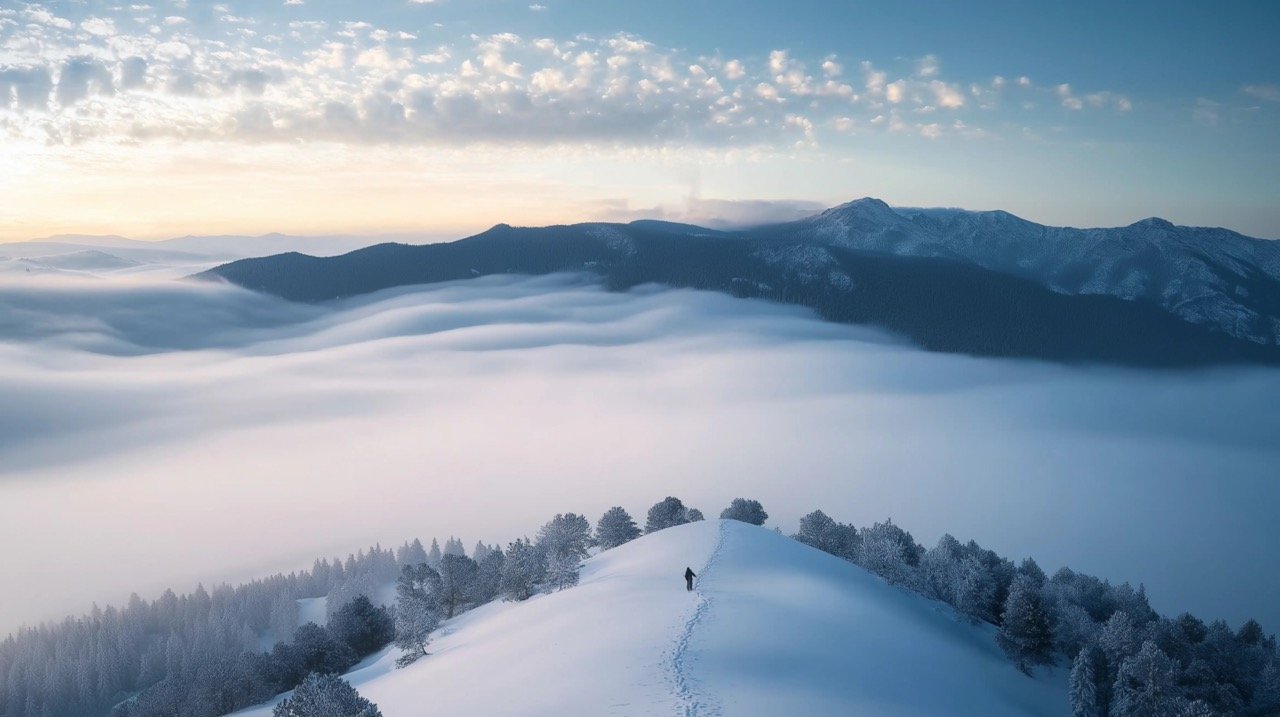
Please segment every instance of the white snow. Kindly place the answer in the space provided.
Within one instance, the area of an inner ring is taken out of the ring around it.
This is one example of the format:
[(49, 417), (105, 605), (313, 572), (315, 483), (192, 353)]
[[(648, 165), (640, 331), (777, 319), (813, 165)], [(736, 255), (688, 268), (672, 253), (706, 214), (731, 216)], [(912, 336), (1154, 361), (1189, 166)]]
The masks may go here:
[[(939, 715), (1066, 715), (1067, 701), (1062, 670), (1028, 679), (1000, 654), (989, 627), (969, 626), (943, 605), (890, 586), (860, 568), (765, 529), (731, 521), (705, 521), (662, 531), (589, 559), (578, 587), (518, 603), (493, 602), (446, 623), (430, 646), (433, 654), (402, 670), (392, 669), (398, 652), (389, 648), (346, 677), (388, 717), (446, 714), (505, 715), (876, 715), (881, 717)], [(685, 592), (682, 575), (687, 564), (700, 574), (696, 591)], [(268, 717), (270, 704), (239, 713), (244, 717)]]

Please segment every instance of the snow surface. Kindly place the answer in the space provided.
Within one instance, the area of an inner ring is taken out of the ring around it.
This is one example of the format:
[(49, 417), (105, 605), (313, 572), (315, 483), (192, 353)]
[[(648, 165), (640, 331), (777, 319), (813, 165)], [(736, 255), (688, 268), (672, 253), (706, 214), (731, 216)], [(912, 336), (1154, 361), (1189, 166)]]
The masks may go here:
[[(411, 717), (442, 714), (509, 715), (817, 715), (938, 716), (1067, 715), (1065, 678), (1061, 669), (1032, 678), (1022, 675), (1000, 654), (989, 626), (970, 626), (943, 605), (890, 586), (860, 568), (765, 529), (733, 521), (705, 521), (660, 531), (594, 557), (584, 564), (580, 586), (520, 603), (494, 602), (447, 622), (431, 644), (431, 655), (402, 670), (393, 669), (398, 650), (390, 648), (359, 665), (346, 677), (388, 717)], [(687, 564), (700, 574), (695, 592), (685, 592), (682, 574)], [(238, 713), (243, 717), (268, 717), (270, 704)]]

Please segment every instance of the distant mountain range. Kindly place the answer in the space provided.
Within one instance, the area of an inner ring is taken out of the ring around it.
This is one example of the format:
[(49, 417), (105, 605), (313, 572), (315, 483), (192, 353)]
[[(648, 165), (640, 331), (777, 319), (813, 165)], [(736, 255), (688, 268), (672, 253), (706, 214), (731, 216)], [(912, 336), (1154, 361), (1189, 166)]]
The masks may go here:
[(295, 251), (305, 251), (317, 255), (338, 255), (369, 245), (371, 238), (345, 235), (319, 236), (296, 236), (280, 234), (269, 234), (258, 236), (227, 235), (205, 236), (188, 236), (152, 241), (142, 241), (114, 235), (57, 235), (28, 241), (0, 244), (0, 256), (27, 258), (95, 249), (122, 256), (136, 251), (148, 256), (172, 256), (177, 258), (204, 257), (219, 257), (225, 260)]
[(828, 320), (879, 326), (906, 336), (926, 349), (981, 355), (1149, 366), (1177, 366), (1228, 363), (1280, 363), (1280, 242), (1250, 238), (1227, 230), (1181, 227), (1156, 218), (1109, 230), (1046, 227), (1000, 211), (894, 208), (868, 197), (792, 222), (729, 232), (659, 221), (521, 228), (500, 224), (483, 233), (451, 243), (427, 245), (379, 244), (327, 259), (295, 253), (231, 262), (200, 274), (297, 301), (319, 302), (405, 285), (446, 281), (500, 273), (540, 274), (589, 270), (618, 291), (649, 282), (806, 305)]

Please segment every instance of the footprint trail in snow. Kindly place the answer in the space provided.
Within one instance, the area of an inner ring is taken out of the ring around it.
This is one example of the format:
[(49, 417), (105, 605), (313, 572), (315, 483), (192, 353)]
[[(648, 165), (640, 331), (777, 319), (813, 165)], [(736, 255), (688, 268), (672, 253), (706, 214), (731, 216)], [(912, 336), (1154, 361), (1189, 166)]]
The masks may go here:
[(677, 714), (683, 717), (718, 717), (721, 713), (719, 705), (708, 695), (701, 693), (690, 677), (689, 645), (693, 634), (709, 612), (714, 598), (703, 592), (702, 587), (714, 573), (715, 566), (726, 537), (725, 523), (721, 521), (717, 541), (706, 563), (698, 573), (695, 591), (698, 602), (693, 614), (683, 627), (676, 641), (668, 668), (671, 674), (677, 701)]

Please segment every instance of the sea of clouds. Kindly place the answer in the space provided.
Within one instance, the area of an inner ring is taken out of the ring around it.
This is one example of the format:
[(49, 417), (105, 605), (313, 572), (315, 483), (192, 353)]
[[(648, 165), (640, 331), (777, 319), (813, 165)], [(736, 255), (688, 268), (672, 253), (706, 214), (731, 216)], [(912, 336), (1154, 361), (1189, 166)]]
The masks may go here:
[(651, 503), (673, 494), (713, 516), (735, 496), (758, 497), (784, 532), (814, 507), (862, 525), (891, 516), (929, 546), (947, 531), (1014, 557), (1034, 556), (1049, 572), (1065, 564), (1118, 581), (1145, 582), (1157, 609), (1279, 625), (1280, 555), (1276, 554), (1280, 451), (1280, 373), (1272, 369), (1157, 373), (924, 353), (876, 330), (821, 322), (805, 310), (709, 293), (651, 287), (609, 294), (585, 276), (500, 277), (396, 290), (322, 306), (293, 304), (226, 285), (192, 281), (10, 277), (0, 280), (0, 592), (0, 631), (127, 598), (303, 567), (315, 558), (418, 536), (504, 542), (531, 533), (556, 511), (597, 516), (616, 503), (640, 518)]

